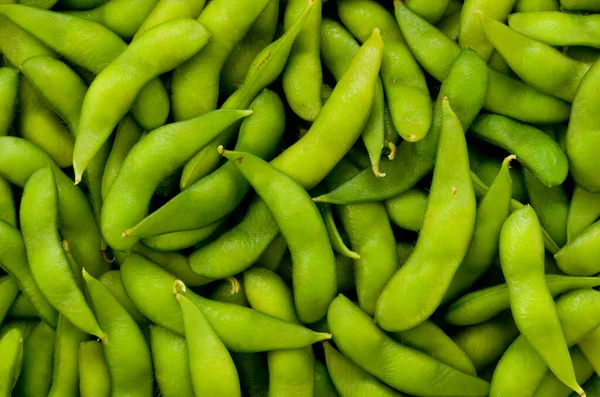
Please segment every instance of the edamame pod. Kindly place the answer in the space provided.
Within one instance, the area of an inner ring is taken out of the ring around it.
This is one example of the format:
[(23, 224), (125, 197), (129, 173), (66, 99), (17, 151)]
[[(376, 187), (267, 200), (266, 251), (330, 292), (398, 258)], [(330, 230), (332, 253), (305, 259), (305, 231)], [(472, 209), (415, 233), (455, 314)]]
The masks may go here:
[(10, 397), (21, 371), (23, 356), (23, 335), (19, 329), (13, 329), (0, 338), (0, 355), (3, 359), (0, 363), (0, 396), (5, 397)]
[(460, 24), (461, 12), (459, 11), (442, 19), (439, 23), (435, 25), (441, 32), (453, 41), (457, 42), (458, 38)]
[(220, 221), (198, 229), (175, 232), (167, 233), (147, 238), (143, 238), (141, 241), (142, 244), (154, 250), (164, 252), (171, 252), (193, 247), (217, 233), (217, 231), (224, 223)]
[(415, 231), (421, 230), (426, 209), (428, 193), (418, 188), (414, 188), (407, 191), (385, 201), (385, 205), (390, 221), (395, 225), (406, 230)]
[(7, 318), (35, 318), (39, 316), (37, 311), (27, 296), (22, 293), (20, 293), (15, 300), (11, 306), (7, 314)]
[(109, 397), (111, 390), (111, 382), (108, 367), (105, 360), (101, 343), (97, 341), (85, 341), (80, 344), (79, 353), (79, 388), (81, 397)]
[(526, 36), (553, 46), (579, 46), (600, 47), (600, 17), (597, 15), (579, 15), (560, 12), (556, 11), (540, 12), (520, 12), (510, 15), (508, 21), (508, 25), (514, 30)]
[[(272, 350), (300, 348), (324, 339), (330, 339), (330, 334), (316, 333), (298, 325), (289, 323), (238, 305), (213, 301), (201, 297), (188, 290), (186, 295), (203, 313), (219, 337), (228, 349), (234, 352), (255, 352)], [(130, 254), (121, 267), (121, 275), (126, 292), (138, 309), (153, 322), (183, 336), (183, 323), (181, 312), (177, 310), (178, 304), (173, 294), (173, 283), (177, 280), (174, 276), (137, 254)], [(149, 283), (150, 278), (155, 281)]]
[[(542, 92), (570, 102), (574, 99), (579, 83), (590, 67), (590, 64), (575, 61), (550, 46), (529, 38), (511, 29), (502, 23), (492, 19), (482, 13), (478, 13), (486, 35), (499, 53), (503, 56), (514, 72), (528, 84)], [(547, 65), (553, 65), (549, 69)]]
[[(251, 115), (252, 111), (230, 110), (218, 110), (187, 121), (169, 124), (153, 131), (139, 141), (130, 151), (124, 161), (117, 176), (104, 200), (101, 226), (103, 234), (108, 244), (114, 249), (128, 252), (140, 239), (127, 234), (127, 230), (142, 220), (147, 213), (150, 201), (155, 190), (164, 179), (179, 168), (200, 148), (207, 144), (222, 131), (241, 118)], [(198, 135), (198, 129), (204, 133)]]
[[(508, 288), (506, 284), (502, 284), (468, 293), (450, 305), (447, 313), (445, 319), (450, 324), (462, 326), (477, 324), (489, 320), (503, 311), (510, 309)], [(556, 296), (573, 289), (584, 288), (592, 288), (600, 285), (600, 278), (596, 277), (575, 277), (560, 275), (545, 275), (545, 282), (549, 289), (552, 296)]]
[(477, 211), (475, 226), (468, 251), (445, 294), (444, 302), (451, 301), (469, 289), (489, 268), (498, 254), (499, 240), (501, 229), (510, 212), (511, 190), (511, 180), (509, 172), (509, 163), (516, 157), (511, 155), (504, 160), (500, 171), (484, 197), (480, 202)]
[(600, 216), (600, 193), (591, 193), (577, 185), (574, 188), (570, 206), (569, 207), (567, 219), (567, 241), (571, 242), (589, 226), (597, 220)]
[(16, 299), (19, 292), (19, 287), (15, 281), (8, 275), (0, 276), (0, 323), (1, 325), (9, 309), (12, 305)]
[(381, 69), (381, 76), (394, 126), (402, 138), (410, 142), (415, 142), (424, 138), (430, 129), (432, 121), (432, 106), (430, 97), (423, 73), (408, 47), (393, 17), (380, 3), (370, 0), (344, 0), (337, 2), (339, 16), (343, 24), (362, 42), (368, 38), (374, 28), (379, 28), (384, 42), (384, 51)]
[[(98, 74), (127, 48), (127, 44), (109, 29), (97, 23), (70, 15), (18, 5), (0, 5), (0, 12), (21, 28), (29, 33), (66, 59), (70, 63), (77, 65), (94, 74)], [(164, 124), (169, 112), (169, 105), (168, 96), (164, 86), (157, 78), (144, 86), (136, 98), (131, 111), (136, 120), (147, 130), (152, 130)], [(54, 55), (46, 48), (43, 52), (29, 55)], [(20, 65), (25, 59), (21, 61), (13, 64)], [(1, 51), (5, 52), (4, 47), (0, 46)]]
[(588, 227), (576, 238), (563, 247), (554, 255), (558, 266), (561, 270), (567, 274), (574, 275), (594, 275), (600, 271), (600, 262), (598, 258), (598, 242), (600, 239), (600, 221), (597, 221)]
[(595, 0), (561, 0), (560, 3), (561, 9), (572, 11), (585, 11), (596, 12), (600, 11), (600, 4)]
[(0, 68), (0, 135), (7, 135), (10, 127), (11, 127), (16, 111), (17, 96), (18, 92), (19, 74), (17, 69), (5, 67)]
[(54, 171), (49, 166), (34, 172), (25, 185), (20, 210), (20, 217), (23, 239), (31, 272), (42, 293), (55, 308), (77, 327), (100, 338), (105, 337), (77, 285), (69, 262), (61, 244), (61, 239), (58, 229), (58, 194)]
[(600, 360), (597, 353), (600, 345), (600, 329), (597, 329), (593, 331), (578, 343), (578, 347), (596, 372), (600, 372)]
[[(0, 19), (0, 38), (3, 38), (0, 42), (0, 49), (7, 60), (16, 67), (20, 67), (22, 63), (30, 57), (43, 55), (48, 56), (53, 56), (54, 54), (50, 49), (36, 38), (29, 34), (3, 15)], [(4, 8), (8, 6), (0, 6)]]
[(504, 116), (493, 114), (484, 114), (477, 117), (469, 131), (475, 136), (503, 148), (511, 153), (516, 155), (520, 163), (527, 168), (542, 182), (547, 186), (553, 186), (560, 185), (565, 179), (569, 170), (569, 162), (566, 155), (552, 138), (536, 128)]
[[(125, 114), (134, 102), (136, 96), (145, 84), (158, 75), (170, 70), (192, 56), (207, 43), (210, 33), (200, 24), (190, 19), (182, 18), (161, 24), (148, 31), (129, 46), (96, 77), (88, 89), (82, 107), (79, 134), (76, 140), (73, 161), (76, 183), (80, 181), (82, 173), (107, 139), (118, 122)], [(120, 98), (119, 102), (113, 99)]]
[(21, 395), (35, 397), (46, 397), (50, 389), (52, 377), (54, 346), (56, 332), (47, 324), (43, 322), (39, 322), (34, 329), (30, 336), (25, 342), (23, 346), (23, 363), (21, 373), (15, 388), (16, 394)]
[(205, 0), (185, 0), (181, 1), (159, 0), (150, 13), (137, 30), (132, 40), (134, 40), (147, 30), (161, 23), (180, 18), (191, 18), (196, 19), (199, 15), (205, 4)]
[[(381, 61), (383, 44), (379, 32), (375, 30), (372, 36), (361, 48), (342, 79), (338, 82), (330, 98), (323, 107), (317, 119), (306, 134), (297, 142), (288, 148), (272, 161), (272, 165), (284, 172), (306, 188), (312, 188), (322, 180), (348, 151), (358, 138), (367, 119), (370, 108), (365, 107), (365, 103), (371, 105), (378, 76), (378, 67)], [(188, 259), (193, 269), (199, 274), (212, 278), (222, 278), (236, 274), (251, 266), (278, 234), (278, 228), (266, 205), (261, 200), (254, 200), (241, 223), (218, 238), (195, 252)], [(246, 239), (249, 233), (253, 236), (251, 244)], [(301, 163), (305, 166), (297, 167)]]
[[(433, 178), (423, 225), (415, 250), (404, 265), (397, 271), (383, 290), (376, 303), (375, 320), (386, 331), (403, 331), (414, 327), (426, 320), (438, 307), (467, 252), (472, 235), (475, 222), (476, 208), (475, 196), (471, 181), (465, 137), (460, 121), (451, 108), (447, 97), (443, 97), (443, 116)], [(452, 241), (451, 246), (436, 245), (434, 241)]]
[[(571, 390), (554, 375), (553, 373), (549, 371), (545, 375), (535, 393), (533, 397), (567, 397), (571, 394)], [(571, 359), (573, 363), (576, 376), (578, 383), (582, 384), (588, 380), (594, 373), (594, 369), (590, 363), (577, 347), (572, 347), (570, 350)]]
[(356, 397), (368, 395), (375, 397), (401, 397), (400, 393), (391, 388), (353, 363), (328, 343), (324, 341), (323, 345), (327, 364), (327, 368), (335, 386), (344, 397)]
[(349, 258), (356, 259), (361, 258), (359, 254), (349, 249), (346, 245), (338, 229), (334, 218), (332, 209), (330, 205), (326, 204), (321, 206), (321, 214), (323, 218), (329, 237), (330, 242), (332, 247), (335, 252), (339, 254)]
[(447, 9), (450, 2), (449, 0), (430, 1), (422, 0), (405, 0), (406, 6), (414, 12), (422, 17), (430, 23), (435, 24), (439, 22), (441, 18), (445, 15)]
[[(285, 68), (282, 75), (282, 85), (288, 104), (295, 113), (304, 120), (314, 121), (318, 115), (322, 106), (321, 99), (322, 72), (319, 54), (319, 35), (321, 24), (321, 17), (322, 0), (313, 0), (313, 6), (305, 25), (298, 35), (293, 45)], [(289, 29), (303, 10), (306, 4), (306, 0), (289, 0), (287, 4), (284, 15), (284, 30)]]
[(502, 271), (507, 282), (511, 310), (517, 327), (522, 335), (541, 356), (555, 375), (569, 387), (581, 394), (585, 394), (577, 383), (565, 340), (551, 294), (545, 281), (544, 274), (544, 249), (540, 223), (532, 207), (527, 206), (510, 215), (502, 227), (500, 238), (500, 256)]
[(473, 376), (454, 369), (418, 351), (395, 342), (374, 324), (373, 320), (343, 295), (339, 295), (333, 301), (328, 310), (328, 323), (334, 336), (334, 341), (342, 353), (360, 367), (394, 388), (408, 393), (426, 396), (487, 396), (489, 389), (488, 383)]
[[(220, 153), (234, 164), (267, 205), (288, 245), (292, 258), (294, 299), (298, 316), (303, 323), (313, 323), (324, 316), (331, 301), (337, 291), (336, 271), (334, 254), (328, 239), (327, 231), (317, 208), (304, 188), (284, 173), (255, 156), (246, 152), (226, 151), (221, 146)], [(298, 212), (303, 214), (301, 221), (297, 216)]]
[[(543, 11), (559, 11), (560, 8), (558, 0), (517, 0), (515, 4), (514, 11), (518, 13), (534, 12)], [(509, 20), (510, 22), (510, 15)]]
[(152, 365), (149, 348), (139, 327), (127, 311), (107, 288), (83, 269), (83, 275), (93, 308), (99, 322), (106, 333), (106, 340), (103, 344), (103, 349), (111, 381), (111, 394), (116, 395), (145, 396), (152, 396)]
[(141, 328), (147, 326), (149, 321), (145, 318), (133, 304), (125, 292), (121, 279), (120, 272), (119, 270), (111, 270), (100, 276), (98, 280), (104, 285), (119, 302), (121, 305)]
[(161, 395), (168, 397), (192, 397), (193, 393), (190, 374), (189, 373), (189, 362), (186, 341), (184, 338), (162, 327), (155, 325), (151, 325), (149, 329), (150, 331), (150, 343), (152, 354), (152, 360), (154, 365), (155, 377), (160, 390)]

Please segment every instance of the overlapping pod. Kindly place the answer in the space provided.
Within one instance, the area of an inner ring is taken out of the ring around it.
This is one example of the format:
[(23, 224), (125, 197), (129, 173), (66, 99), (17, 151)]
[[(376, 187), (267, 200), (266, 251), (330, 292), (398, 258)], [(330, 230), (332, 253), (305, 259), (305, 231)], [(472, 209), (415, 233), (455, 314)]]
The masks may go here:
[(48, 396), (51, 397), (76, 396), (79, 389), (79, 362), (78, 364), (79, 351), (81, 343), (88, 340), (88, 335), (76, 327), (63, 315), (59, 315), (55, 338), (54, 353), (54, 358), (52, 370), (52, 378), (51, 387)]
[(23, 348), (23, 363), (21, 373), (15, 388), (17, 394), (35, 397), (42, 397), (47, 396), (50, 389), (52, 378), (53, 361), (55, 340), (56, 332), (50, 326), (43, 322), (39, 322), (25, 342)]
[(189, 374), (189, 362), (186, 342), (185, 338), (157, 325), (151, 325), (149, 329), (150, 337), (150, 345), (151, 349), (156, 381), (159, 387), (161, 394), (166, 397), (189, 396), (193, 396), (192, 384)]
[(580, 15), (560, 12), (556, 11), (538, 12), (520, 12), (510, 15), (508, 19), (508, 25), (514, 30), (533, 39), (546, 43), (553, 46), (577, 46), (600, 47), (600, 16), (596, 15)]
[(19, 76), (18, 70), (11, 68), (5, 67), (0, 69), (0, 135), (7, 135), (14, 118), (17, 99)]
[(179, 1), (159, 0), (150, 13), (137, 30), (133, 38), (134, 40), (149, 29), (161, 23), (180, 18), (191, 18), (196, 19), (205, 5), (205, 0), (185, 0)]
[(597, 221), (588, 227), (577, 237), (559, 250), (554, 256), (560, 269), (567, 274), (574, 275), (593, 275), (599, 272), (600, 266), (600, 262), (598, 256), (599, 247), (598, 242), (600, 239), (600, 221)]
[(571, 242), (589, 226), (600, 217), (600, 193), (591, 193), (584, 189), (576, 185), (571, 198), (571, 202), (567, 218), (567, 241)]
[(80, 344), (78, 359), (79, 359), (79, 390), (81, 397), (106, 397), (110, 396), (111, 388), (111, 383), (110, 376), (104, 355), (101, 343), (97, 341), (85, 341)]
[(23, 333), (17, 328), (15, 328), (5, 334), (0, 340), (0, 356), (4, 358), (0, 363), (0, 396), (5, 397), (10, 397), (20, 374), (21, 370), (23, 355)]

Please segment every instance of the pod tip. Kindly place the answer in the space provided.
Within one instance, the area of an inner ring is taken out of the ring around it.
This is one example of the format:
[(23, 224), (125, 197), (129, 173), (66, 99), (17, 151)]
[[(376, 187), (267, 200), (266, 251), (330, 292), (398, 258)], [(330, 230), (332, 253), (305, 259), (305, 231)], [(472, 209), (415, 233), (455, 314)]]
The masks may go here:
[(180, 292), (186, 292), (186, 285), (180, 280), (176, 280), (173, 285), (173, 292), (175, 296), (178, 296)]
[(447, 96), (444, 96), (443, 99), (443, 103), (444, 103), (448, 104), (449, 102), (449, 100)]
[(240, 292), (241, 286), (239, 282), (236, 278), (232, 276), (233, 277), (228, 277), (227, 280), (229, 281), (231, 288), (231, 295), (236, 294)]
[(381, 172), (378, 165), (373, 165), (372, 168), (372, 170), (375, 176), (379, 178), (385, 177), (386, 175), (385, 173)]
[(517, 156), (513, 154), (512, 154), (508, 156), (503, 160), (503, 165), (509, 166), (510, 168), (510, 162), (517, 159)]
[(217, 149), (217, 150), (220, 155), (223, 155), (225, 150), (223, 145), (219, 145)]

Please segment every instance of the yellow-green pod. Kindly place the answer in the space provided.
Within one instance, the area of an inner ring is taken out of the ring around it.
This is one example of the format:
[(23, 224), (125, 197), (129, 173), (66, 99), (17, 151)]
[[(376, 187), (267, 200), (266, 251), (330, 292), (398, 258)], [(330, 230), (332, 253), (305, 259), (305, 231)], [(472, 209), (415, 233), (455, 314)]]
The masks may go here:
[(150, 13), (135, 33), (132, 40), (134, 40), (147, 30), (161, 23), (173, 20), (179, 18), (197, 18), (204, 6), (206, 0), (159, 0)]
[(105, 360), (101, 342), (97, 341), (85, 341), (80, 344), (79, 353), (79, 387), (81, 397), (110, 397), (110, 377), (107, 365)]
[(0, 135), (7, 135), (12, 124), (16, 111), (16, 107), (18, 94), (19, 74), (17, 69), (5, 67), (0, 68)]
[(17, 328), (6, 333), (0, 340), (0, 356), (2, 359), (0, 362), (0, 396), (5, 397), (10, 397), (21, 371), (23, 356), (23, 335), (20, 330)]
[(23, 364), (20, 376), (15, 389), (17, 395), (36, 397), (47, 397), (50, 388), (52, 380), (54, 349), (56, 333), (50, 326), (43, 322), (39, 322), (25, 342), (23, 348)]

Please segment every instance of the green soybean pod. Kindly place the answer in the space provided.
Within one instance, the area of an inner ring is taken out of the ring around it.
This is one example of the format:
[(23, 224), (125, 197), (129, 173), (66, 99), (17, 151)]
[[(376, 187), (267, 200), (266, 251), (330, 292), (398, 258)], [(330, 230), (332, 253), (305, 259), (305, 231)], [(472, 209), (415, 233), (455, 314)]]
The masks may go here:
[(49, 9), (53, 7), (57, 2), (57, 0), (19, 0), (18, 3), (21, 4), (28, 6), (33, 7), (44, 9)]
[(561, 0), (560, 3), (561, 9), (571, 11), (583, 11), (596, 12), (600, 11), (600, 5), (597, 1), (593, 0)]
[(16, 107), (19, 81), (19, 74), (17, 69), (6, 67), (0, 68), (0, 135), (7, 135), (10, 127), (12, 124), (16, 111)]
[(414, 328), (406, 331), (390, 333), (390, 335), (394, 340), (418, 350), (455, 369), (472, 375), (476, 375), (476, 370), (473, 363), (469, 357), (444, 331), (431, 321), (427, 320)]
[(545, 185), (527, 169), (523, 169), (523, 173), (525, 184), (531, 205), (534, 209), (539, 218), (540, 223), (560, 248), (567, 243), (567, 225), (570, 202), (566, 192), (564, 186), (560, 185), (549, 187)]
[[(3, 15), (0, 18), (0, 38), (2, 38), (0, 45), (0, 49), (8, 62), (18, 68), (27, 59), (34, 56), (42, 55), (53, 56), (54, 54), (50, 49), (36, 38), (29, 34)], [(10, 6), (0, 6), (3, 9)]]
[[(182, 292), (185, 292), (185, 285), (178, 280), (173, 288), (182, 310), (192, 387), (196, 395), (217, 396), (225, 395), (234, 397), (241, 396), (241, 391), (237, 371), (229, 353), (202, 313)], [(212, 376), (211, 372), (219, 373), (218, 377)], [(182, 285), (177, 285), (178, 281)]]
[[(395, 342), (374, 324), (373, 320), (343, 295), (338, 295), (329, 307), (327, 319), (337, 346), (343, 354), (364, 370), (396, 389), (407, 393), (425, 396), (487, 396), (489, 391), (489, 384), (483, 380), (450, 367), (423, 353)], [(388, 370), (394, 367), (394, 371)]]
[[(312, 397), (314, 393), (314, 375), (315, 359), (311, 345), (300, 349), (272, 351), (267, 353), (267, 359), (269, 371), (269, 396), (275, 396), (291, 395)], [(280, 319), (293, 323), (300, 324), (294, 305), (294, 299), (290, 289), (278, 275), (266, 269), (256, 268), (244, 271), (244, 279), (249, 303), (253, 309)]]
[(554, 374), (568, 386), (583, 395), (581, 387), (577, 383), (565, 340), (554, 303), (544, 277), (544, 247), (540, 224), (535, 212), (532, 207), (527, 206), (511, 214), (502, 227), (500, 238), (500, 255), (502, 271), (507, 282), (511, 310), (517, 327), (523, 336), (543, 358)]
[[(373, 102), (374, 90), (378, 76), (377, 72), (382, 56), (382, 42), (379, 32), (375, 30), (371, 38), (366, 41), (343, 77), (339, 82), (308, 132), (297, 142), (288, 148), (272, 161), (272, 165), (286, 173), (308, 190), (318, 184), (350, 149), (359, 136), (368, 117), (369, 109), (364, 106)], [(213, 278), (221, 278), (236, 274), (252, 265), (278, 234), (278, 228), (266, 205), (261, 200), (256, 200), (249, 208), (245, 218), (235, 227), (195, 252), (188, 259), (193, 269), (199, 274)], [(247, 239), (248, 233), (253, 236), (251, 245)], [(301, 162), (305, 167), (296, 167)]]
[(325, 225), (328, 233), (330, 242), (332, 247), (335, 252), (339, 254), (349, 258), (356, 259), (360, 258), (360, 254), (357, 253), (351, 250), (346, 245), (338, 229), (334, 218), (332, 209), (330, 205), (325, 204), (320, 207), (322, 208), (321, 212), (323, 219)]
[(194, 247), (215, 234), (217, 229), (223, 224), (219, 221), (207, 226), (197, 229), (166, 233), (151, 237), (141, 239), (142, 244), (157, 251), (166, 252), (170, 252), (182, 250), (187, 248)]
[(460, 11), (445, 17), (435, 25), (443, 34), (453, 41), (458, 41), (460, 23), (461, 13)]
[(598, 251), (598, 242), (600, 239), (600, 221), (596, 221), (586, 229), (573, 240), (563, 247), (554, 255), (558, 266), (564, 273), (571, 275), (594, 275), (600, 271), (600, 262), (597, 255)]
[(574, 188), (567, 216), (567, 241), (570, 242), (572, 241), (600, 217), (600, 194), (596, 193), (591, 193), (577, 185)]
[(502, 226), (510, 213), (511, 189), (511, 181), (509, 171), (509, 163), (516, 157), (511, 155), (504, 160), (500, 171), (486, 194), (480, 202), (477, 211), (475, 226), (468, 251), (453, 279), (444, 297), (445, 302), (450, 301), (469, 289), (490, 267), (498, 254), (498, 242)]
[[(550, 371), (545, 375), (535, 393), (533, 397), (567, 397), (573, 392)], [(572, 347), (570, 350), (571, 359), (573, 363), (577, 381), (582, 384), (592, 377), (594, 373), (594, 369), (585, 356), (577, 347)]]
[(21, 234), (18, 229), (0, 220), (0, 267), (7, 271), (16, 282), (22, 291), (28, 298), (34, 307), (37, 315), (44, 321), (53, 328), (56, 328), (57, 322), (57, 311), (48, 301), (38, 286), (32, 274), (28, 261), (24, 243)]
[(446, 11), (450, 2), (449, 0), (427, 1), (425, 0), (405, 0), (406, 7), (410, 9), (414, 12), (422, 17), (430, 23), (435, 24), (439, 22), (446, 13)]
[(111, 270), (101, 275), (98, 279), (112, 294), (140, 327), (144, 327), (148, 325), (148, 321), (133, 304), (125, 292), (121, 279), (120, 272), (119, 270)]
[(139, 27), (134, 35), (132, 40), (134, 40), (147, 30), (161, 23), (180, 18), (197, 18), (205, 5), (205, 0), (178, 0), (174, 1), (170, 0), (159, 0), (150, 13)]
[(472, 362), (477, 372), (479, 372), (493, 364), (501, 357), (504, 352), (518, 336), (519, 332), (510, 314), (506, 313), (485, 322), (462, 328), (452, 336), (453, 340), (466, 354)]
[(566, 136), (566, 152), (569, 159), (570, 169), (573, 178), (578, 185), (591, 192), (600, 192), (600, 177), (599, 168), (594, 149), (600, 141), (596, 133), (598, 129), (598, 123), (594, 116), (593, 110), (599, 102), (596, 92), (600, 83), (600, 63), (596, 62), (581, 82), (575, 98)]
[(424, 138), (430, 129), (432, 121), (432, 107), (431, 100), (422, 70), (411, 53), (393, 17), (380, 3), (370, 0), (345, 0), (337, 2), (339, 16), (343, 24), (362, 42), (368, 38), (374, 28), (379, 28), (384, 42), (384, 52), (381, 69), (381, 76), (394, 126), (402, 138), (410, 142), (415, 142)]
[[(525, 396), (533, 396), (548, 368), (544, 360), (522, 334), (511, 345), (502, 356), (494, 372), (491, 384), (490, 397), (514, 395)], [(600, 311), (600, 293), (592, 289), (573, 290), (563, 295), (557, 300), (556, 307), (557, 312), (567, 345), (571, 346), (577, 343), (592, 331), (598, 327), (600, 317), (596, 317)], [(581, 389), (578, 394), (583, 395), (584, 393)]]
[[(272, 350), (300, 348), (319, 341), (330, 338), (330, 334), (316, 333), (298, 325), (289, 323), (238, 305), (208, 300), (189, 291), (185, 295), (200, 308), (217, 334), (228, 348), (234, 352), (256, 352)], [(183, 322), (180, 311), (176, 310), (178, 305), (172, 291), (173, 284), (177, 278), (146, 259), (136, 254), (130, 254), (121, 266), (121, 275), (126, 292), (138, 309), (153, 322), (183, 336)], [(155, 282), (149, 283), (150, 278)]]
[(141, 331), (135, 321), (112, 293), (101, 283), (83, 269), (83, 276), (92, 305), (99, 322), (106, 333), (106, 340), (103, 344), (103, 349), (111, 381), (111, 395), (151, 396), (153, 380), (152, 373), (152, 365), (149, 348)]
[(56, 332), (47, 324), (43, 322), (39, 322), (35, 327), (30, 336), (24, 343), (23, 348), (23, 363), (21, 373), (15, 387), (15, 392), (19, 395), (35, 397), (46, 397), (50, 389), (52, 378), (54, 347)]
[(39, 317), (38, 312), (29, 299), (24, 293), (20, 293), (15, 300), (11, 306), (7, 314), (7, 319), (28, 319), (35, 318)]
[(188, 352), (185, 338), (178, 335), (162, 327), (155, 325), (149, 326), (150, 334), (150, 344), (156, 380), (161, 394), (166, 397), (190, 397), (194, 396), (192, 388), (191, 378), (189, 370), (189, 365)]
[[(255, 156), (245, 152), (227, 151), (221, 148), (220, 153), (233, 163), (267, 205), (288, 245), (292, 258), (294, 299), (299, 318), (305, 323), (313, 323), (323, 317), (337, 290), (335, 259), (328, 237), (326, 228), (317, 208), (304, 188), (284, 173)], [(298, 212), (303, 214), (301, 222), (297, 217)]]
[(569, 162), (566, 155), (552, 138), (536, 128), (521, 122), (499, 115), (490, 113), (478, 116), (474, 122), (469, 132), (478, 138), (482, 139), (500, 147), (516, 155), (520, 163), (527, 168), (546, 186), (553, 186), (560, 185), (565, 179), (569, 170)]
[[(161, 24), (151, 29), (135, 41), (95, 78), (87, 92), (82, 107), (79, 134), (76, 140), (73, 161), (76, 182), (81, 181), (81, 174), (111, 134), (113, 129), (131, 106), (141, 88), (153, 78), (160, 74), (170, 70), (193, 55), (207, 43), (210, 34), (202, 25), (190, 19), (182, 18)], [(167, 51), (157, 52), (157, 49), (170, 49)], [(120, 98), (120, 101), (111, 100), (115, 98)], [(116, 80), (121, 83), (115, 85)]]
[(509, 26), (514, 30), (526, 36), (553, 46), (579, 46), (600, 47), (600, 18), (596, 15), (576, 15), (557, 11), (537, 12), (520, 12), (510, 15), (508, 21)]
[(323, 343), (328, 371), (337, 390), (345, 397), (356, 397), (368, 395), (375, 397), (401, 397), (401, 394), (365, 371), (355, 364), (334, 348), (327, 342)]
[(577, 344), (580, 350), (589, 362), (591, 365), (594, 372), (600, 372), (600, 361), (598, 357), (598, 349), (600, 346), (600, 329), (596, 329), (589, 334)]
[(428, 194), (423, 190), (418, 188), (414, 188), (407, 191), (385, 201), (385, 205), (390, 221), (395, 225), (406, 230), (415, 231), (421, 230), (427, 205)]
[(0, 395), (3, 397), (8, 397), (12, 395), (12, 391), (16, 383), (21, 371), (23, 356), (23, 335), (19, 329), (13, 329), (5, 334), (0, 340), (0, 356), (4, 358), (0, 364)]
[[(129, 152), (103, 202), (101, 221), (102, 232), (109, 245), (116, 250), (129, 251), (139, 241), (138, 237), (130, 236), (127, 231), (145, 217), (154, 191), (164, 179), (183, 165), (199, 149), (207, 144), (222, 131), (238, 120), (251, 114), (251, 110), (241, 110), (225, 109), (211, 112), (190, 120), (169, 124), (151, 132), (139, 141)], [(204, 132), (198, 135), (198, 129)]]
[(9, 275), (5, 275), (0, 277), (0, 323), (1, 325), (9, 309), (12, 305), (16, 299), (19, 292), (19, 286)]
[[(508, 288), (506, 284), (502, 284), (495, 286), (486, 288), (468, 293), (451, 304), (448, 309), (445, 319), (450, 324), (462, 326), (477, 324), (489, 320), (503, 311), (510, 309)], [(596, 277), (575, 277), (560, 275), (546, 275), (546, 283), (553, 297), (568, 291), (581, 288), (593, 288), (600, 285), (600, 278)]]
[(20, 217), (24, 243), (31, 272), (42, 293), (55, 308), (77, 327), (100, 338), (104, 335), (85, 300), (83, 293), (79, 290), (66, 255), (61, 244), (61, 239), (58, 229), (58, 195), (54, 171), (49, 166), (34, 172), (25, 185), (20, 210)]
[[(516, 13), (520, 13), (550, 11), (559, 11), (560, 8), (558, 0), (517, 0), (515, 4), (514, 10)], [(511, 17), (509, 14), (509, 24)]]
[[(336, 208), (338, 214), (350, 241), (351, 247), (358, 253), (359, 258), (354, 259), (354, 273), (359, 306), (369, 314), (374, 313), (377, 300), (383, 289), (398, 268), (398, 255), (393, 231), (383, 203), (361, 203), (341, 206)], [(349, 161), (341, 160), (326, 179), (327, 186), (331, 187), (359, 171)]]
[(194, 118), (217, 108), (219, 77), (223, 64), (234, 47), (243, 37), (270, 0), (257, 0), (250, 3), (243, 0), (214, 0), (207, 5), (198, 18), (198, 22), (206, 27), (211, 36), (206, 46), (187, 61), (176, 68), (173, 74), (171, 86), (171, 97), (174, 120), (179, 121)]
[(220, 81), (220, 89), (225, 93), (229, 95), (239, 88), (242, 84), (251, 64), (260, 51), (273, 42), (277, 27), (280, 8), (280, 1), (271, 1), (256, 19), (244, 37), (233, 49), (226, 60), (221, 70)]
[(327, 368), (320, 360), (315, 360), (315, 382), (314, 397), (340, 397), (332, 381)]
[(486, 62), (489, 59), (494, 47), (485, 34), (477, 13), (478, 9), (490, 18), (499, 21), (504, 21), (515, 4), (515, 0), (503, 0), (499, 1), (479, 0), (466, 0), (461, 12), (460, 27), (458, 41), (459, 45), (463, 48), (471, 48), (477, 52)]
[[(503, 24), (486, 16), (482, 13), (478, 13), (486, 35), (499, 53), (503, 56), (514, 72), (528, 84), (542, 92), (570, 102), (574, 100), (578, 85), (590, 67), (590, 64), (575, 61), (548, 45), (529, 38), (517, 32)], [(540, 66), (552, 64), (552, 73), (543, 73), (548, 69)]]
[[(382, 328), (388, 331), (402, 331), (412, 328), (427, 319), (439, 306), (454, 276), (466, 254), (475, 223), (476, 207), (475, 196), (471, 181), (465, 137), (460, 121), (451, 108), (447, 97), (443, 101), (443, 117), (435, 169), (423, 225), (415, 250), (404, 265), (397, 271), (383, 290), (377, 301), (375, 319)], [(436, 245), (433, 241), (452, 241), (451, 246)]]
[[(250, 186), (233, 164), (225, 163), (219, 169), (186, 188), (163, 206), (142, 220), (128, 231), (130, 235), (140, 237), (148, 237), (167, 233), (204, 228), (226, 217), (238, 206), (246, 194)], [(270, 160), (275, 154), (278, 148), (285, 129), (286, 116), (283, 103), (275, 92), (265, 89), (251, 103), (249, 109), (253, 112), (251, 117), (245, 118), (241, 124), (235, 150), (247, 151), (265, 159)]]
[(102, 345), (97, 341), (85, 341), (80, 344), (79, 352), (78, 356), (79, 360), (79, 388), (81, 397), (106, 397), (110, 396), (111, 388), (111, 382), (108, 367), (105, 360)]
[(0, 220), (1, 220), (13, 226), (17, 226), (17, 211), (15, 205), (12, 188), (10, 182), (6, 179), (0, 176)]

